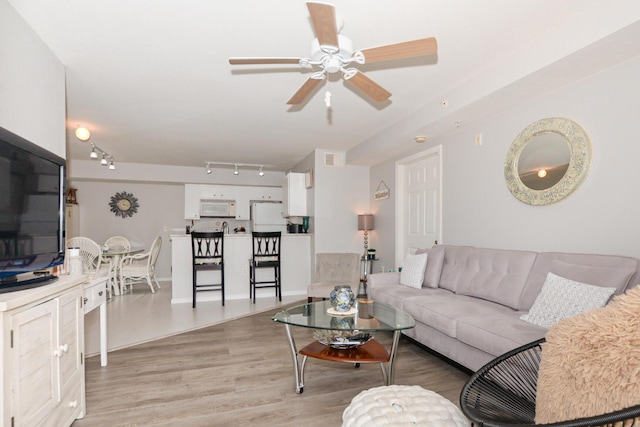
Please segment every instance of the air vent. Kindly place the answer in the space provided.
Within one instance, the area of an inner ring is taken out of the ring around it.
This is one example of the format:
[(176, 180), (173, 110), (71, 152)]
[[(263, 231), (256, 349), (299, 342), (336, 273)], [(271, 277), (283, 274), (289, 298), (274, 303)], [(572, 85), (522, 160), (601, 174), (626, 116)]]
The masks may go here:
[(328, 167), (339, 167), (344, 166), (344, 156), (342, 153), (330, 152), (326, 152), (324, 155), (324, 165)]

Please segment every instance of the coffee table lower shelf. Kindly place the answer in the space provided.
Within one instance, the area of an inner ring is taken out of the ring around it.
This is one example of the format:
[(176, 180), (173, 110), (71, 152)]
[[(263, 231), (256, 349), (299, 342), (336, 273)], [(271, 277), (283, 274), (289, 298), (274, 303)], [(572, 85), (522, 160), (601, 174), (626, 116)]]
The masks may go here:
[[(362, 363), (379, 363), (382, 371), (383, 379), (385, 385), (389, 385), (393, 383), (393, 374), (394, 362), (400, 334), (400, 330), (395, 330), (393, 334), (393, 338), (390, 350), (388, 351), (377, 341), (373, 339), (358, 347), (349, 349), (336, 349), (315, 341), (298, 351), (289, 324), (285, 324), (287, 334), (293, 359), (296, 390), (297, 393), (302, 393), (304, 389), (304, 370), (308, 357), (331, 361), (339, 362), (354, 363), (357, 368)], [(303, 356), (302, 363), (299, 364), (298, 357), (299, 354)]]
[(337, 349), (324, 344), (318, 341), (313, 342), (299, 351), (302, 356), (338, 362), (355, 363), (385, 363), (389, 361), (389, 355), (386, 349), (379, 343), (375, 339), (371, 339), (366, 343), (357, 347), (346, 349)]

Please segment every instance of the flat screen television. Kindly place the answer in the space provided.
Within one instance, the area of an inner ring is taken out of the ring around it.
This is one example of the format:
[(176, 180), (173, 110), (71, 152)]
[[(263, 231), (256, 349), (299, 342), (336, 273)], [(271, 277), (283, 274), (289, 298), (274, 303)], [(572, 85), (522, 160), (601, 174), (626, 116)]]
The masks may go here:
[(64, 221), (65, 195), (64, 184), (66, 163), (64, 159), (0, 127), (0, 293), (28, 288), (50, 283), (56, 278), (52, 267), (63, 264), (65, 251)]

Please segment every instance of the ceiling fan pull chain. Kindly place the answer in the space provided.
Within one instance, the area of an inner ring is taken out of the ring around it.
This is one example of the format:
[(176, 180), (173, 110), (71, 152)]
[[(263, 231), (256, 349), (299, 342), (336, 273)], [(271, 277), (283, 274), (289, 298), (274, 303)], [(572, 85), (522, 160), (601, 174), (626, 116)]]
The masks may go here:
[(330, 108), (331, 106), (331, 93), (328, 89), (325, 94), (325, 96), (324, 100), (327, 108)]

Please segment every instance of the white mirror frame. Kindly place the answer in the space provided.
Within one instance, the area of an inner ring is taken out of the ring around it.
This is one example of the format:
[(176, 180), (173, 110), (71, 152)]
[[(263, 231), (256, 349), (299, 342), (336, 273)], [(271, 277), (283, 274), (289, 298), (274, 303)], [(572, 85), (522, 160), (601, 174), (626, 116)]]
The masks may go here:
[[(510, 147), (505, 160), (504, 171), (506, 183), (513, 196), (519, 200), (530, 205), (541, 206), (553, 204), (567, 197), (583, 182), (590, 168), (592, 156), (592, 149), (590, 140), (584, 129), (577, 123), (569, 119), (557, 117), (540, 119), (529, 125), (515, 138)], [(570, 160), (568, 169), (560, 181), (548, 189), (542, 190), (534, 190), (526, 186), (519, 177), (518, 170), (518, 164), (520, 156), (527, 143), (540, 134), (550, 132), (557, 133), (566, 140), (570, 148)]]

